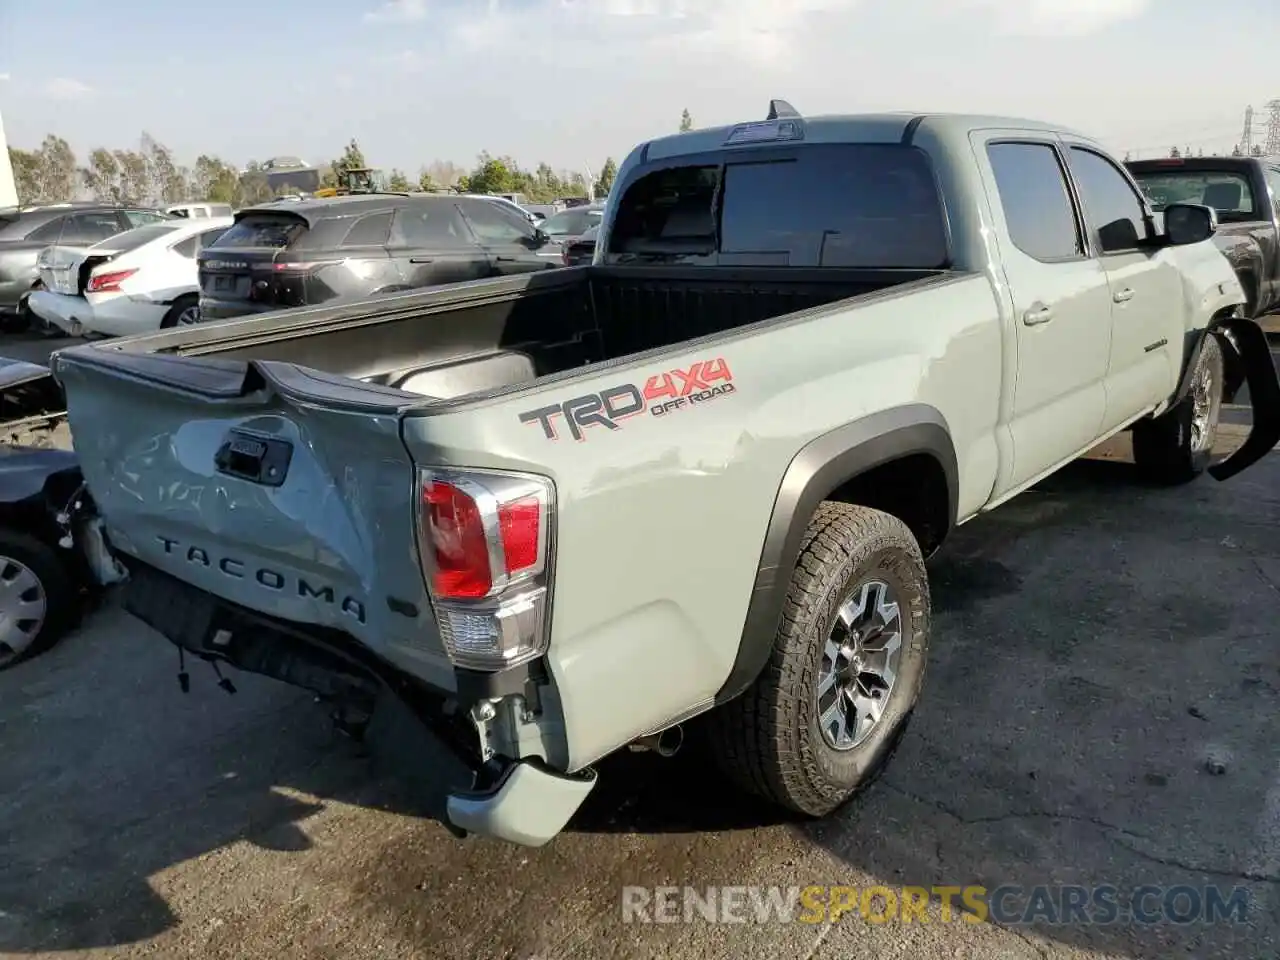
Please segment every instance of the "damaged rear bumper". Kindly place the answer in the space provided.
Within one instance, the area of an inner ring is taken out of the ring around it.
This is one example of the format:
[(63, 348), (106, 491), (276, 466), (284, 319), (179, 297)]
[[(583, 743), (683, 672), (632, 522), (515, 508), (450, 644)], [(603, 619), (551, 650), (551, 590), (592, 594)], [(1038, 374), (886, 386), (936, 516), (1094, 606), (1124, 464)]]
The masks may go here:
[[(129, 560), (130, 577), (124, 592), (124, 608), (175, 644), (181, 652), (214, 664), (225, 663), (242, 671), (266, 676), (311, 692), (334, 708), (334, 720), (345, 732), (361, 738), (380, 697), (396, 696), (470, 774), (470, 783), (450, 791), (446, 803), (447, 824), (456, 835), (474, 833), (528, 846), (542, 846), (560, 833), (596, 784), (594, 771), (565, 775), (534, 758), (516, 759), (481, 755), (476, 728), (470, 719), (469, 704), (460, 702), (456, 693), (427, 688), (344, 635), (275, 619), (214, 597), (144, 563)], [(190, 685), (182, 664), (178, 675), (184, 690)], [(219, 674), (221, 686), (234, 693), (234, 686)]]

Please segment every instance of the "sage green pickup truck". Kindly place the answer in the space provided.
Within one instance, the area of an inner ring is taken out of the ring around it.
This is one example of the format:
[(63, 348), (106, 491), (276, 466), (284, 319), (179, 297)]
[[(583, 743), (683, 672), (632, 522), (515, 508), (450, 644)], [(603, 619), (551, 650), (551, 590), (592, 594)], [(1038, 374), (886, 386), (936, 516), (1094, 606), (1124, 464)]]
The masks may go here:
[[(1239, 313), (1245, 296), (1213, 238), (1217, 222), (1209, 207), (1171, 204), (1158, 224), (1126, 169), (1092, 139), (1047, 123), (977, 116), (895, 114), (806, 118), (775, 100), (767, 120), (667, 137), (638, 145), (617, 172), (592, 264), (168, 331), (62, 350), (54, 358), (83, 472), (116, 554), (129, 571), (125, 605), (186, 655), (285, 680), (333, 702), (341, 723), (358, 734), (382, 696), (409, 703), (473, 773), (447, 799), (451, 828), (539, 846), (557, 835), (594, 787), (597, 761), (628, 746), (671, 753), (685, 732), (705, 738), (729, 780), (801, 815), (826, 816), (867, 784), (891, 755), (920, 696), (931, 638), (927, 559), (954, 527), (1010, 499), (1116, 432), (1131, 429), (1137, 471), (1160, 484), (1236, 474), (1280, 440), (1280, 388), (1262, 331)], [(1251, 436), (1229, 459), (1210, 464), (1221, 403), (1247, 381), (1254, 414)], [(245, 282), (271, 284), (269, 269)]]

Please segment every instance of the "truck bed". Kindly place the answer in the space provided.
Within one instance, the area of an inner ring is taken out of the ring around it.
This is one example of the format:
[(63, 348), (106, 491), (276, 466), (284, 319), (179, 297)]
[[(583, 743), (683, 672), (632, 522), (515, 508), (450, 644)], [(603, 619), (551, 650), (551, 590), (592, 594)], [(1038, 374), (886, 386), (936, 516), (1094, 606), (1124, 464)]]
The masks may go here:
[[(596, 364), (670, 346), (902, 284), (927, 281), (946, 275), (946, 271), (892, 270), (823, 270), (588, 266), (399, 294), (347, 305), (285, 311), (249, 319), (166, 331), (76, 349), (95, 352), (97, 360), (148, 379), (199, 392), (236, 395), (248, 387), (249, 361), (270, 361), (274, 380), (286, 379), (296, 388), (348, 393), (364, 405), (404, 405), (407, 393), (444, 400), (501, 391)], [(210, 357), (206, 363), (173, 362), (173, 358)]]

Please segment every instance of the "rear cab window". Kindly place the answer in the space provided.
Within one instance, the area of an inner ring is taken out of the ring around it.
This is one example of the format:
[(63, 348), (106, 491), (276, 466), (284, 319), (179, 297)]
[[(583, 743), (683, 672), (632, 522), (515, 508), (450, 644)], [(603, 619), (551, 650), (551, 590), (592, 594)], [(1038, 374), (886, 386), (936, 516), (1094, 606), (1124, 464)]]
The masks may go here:
[(286, 248), (296, 243), (307, 230), (306, 222), (298, 216), (264, 213), (247, 215), (227, 229), (211, 247), (216, 248)]
[(1268, 218), (1265, 203), (1256, 198), (1250, 178), (1242, 171), (1196, 169), (1194, 165), (1179, 165), (1155, 171), (1148, 170), (1131, 172), (1157, 213), (1162, 213), (1169, 204), (1186, 203), (1204, 205), (1214, 208), (1221, 223), (1242, 222)]
[(630, 179), (619, 199), (609, 238), (606, 262), (679, 262), (747, 266), (836, 267), (878, 269), (942, 269), (949, 264), (948, 232), (942, 199), (929, 156), (918, 148), (896, 144), (855, 143), (738, 150), (697, 157), (698, 162), (661, 167)]

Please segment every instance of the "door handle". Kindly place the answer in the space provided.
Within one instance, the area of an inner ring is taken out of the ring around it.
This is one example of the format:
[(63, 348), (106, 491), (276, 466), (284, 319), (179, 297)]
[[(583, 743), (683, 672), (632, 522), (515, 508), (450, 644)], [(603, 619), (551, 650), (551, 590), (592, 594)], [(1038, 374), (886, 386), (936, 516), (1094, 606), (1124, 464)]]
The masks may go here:
[(496, 262), (517, 262), (517, 257), (498, 256), (496, 258)]
[(1031, 326), (1046, 323), (1053, 319), (1054, 315), (1052, 309), (1046, 306), (1027, 310), (1023, 315), (1023, 321), (1025, 325)]
[(408, 261), (412, 264), (425, 264), (434, 262), (434, 258), (426, 257), (411, 257)]
[(1135, 292), (1129, 287), (1114, 294), (1113, 297), (1114, 302), (1119, 303), (1123, 303), (1129, 301), (1135, 296)]

